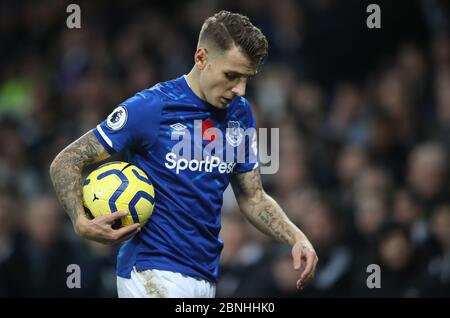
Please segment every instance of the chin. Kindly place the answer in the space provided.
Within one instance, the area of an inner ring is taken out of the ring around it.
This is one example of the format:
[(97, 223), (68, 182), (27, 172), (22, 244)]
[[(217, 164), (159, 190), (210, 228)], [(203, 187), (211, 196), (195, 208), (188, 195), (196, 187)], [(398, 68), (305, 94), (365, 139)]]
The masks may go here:
[(215, 103), (209, 103), (216, 108), (222, 109), (226, 107), (227, 105), (227, 104), (220, 101), (219, 101)]

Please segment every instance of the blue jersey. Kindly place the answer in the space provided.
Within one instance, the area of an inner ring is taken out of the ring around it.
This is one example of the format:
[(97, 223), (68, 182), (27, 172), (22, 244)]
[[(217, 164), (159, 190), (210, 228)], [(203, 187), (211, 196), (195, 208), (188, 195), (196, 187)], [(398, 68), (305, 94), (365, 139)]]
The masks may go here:
[(186, 77), (182, 76), (177, 79), (158, 84), (151, 88), (141, 91), (118, 106), (108, 117), (93, 130), (98, 139), (111, 154), (121, 152), (126, 155), (126, 160), (144, 170), (148, 175), (154, 185), (156, 202), (152, 216), (139, 233), (125, 243), (120, 249), (117, 260), (117, 275), (128, 279), (133, 266), (139, 271), (150, 269), (168, 270), (214, 282), (217, 282), (219, 257), (224, 244), (219, 237), (221, 227), (221, 210), (224, 190), (228, 186), (231, 174), (249, 171), (257, 168), (255, 121), (249, 104), (245, 98), (237, 97), (224, 109), (215, 108), (195, 95), (188, 85)]

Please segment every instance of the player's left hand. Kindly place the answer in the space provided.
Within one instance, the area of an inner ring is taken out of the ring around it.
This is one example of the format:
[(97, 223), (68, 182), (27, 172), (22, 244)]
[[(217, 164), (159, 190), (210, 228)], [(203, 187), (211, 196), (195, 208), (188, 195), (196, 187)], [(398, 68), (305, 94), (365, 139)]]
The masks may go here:
[(295, 270), (300, 272), (300, 278), (297, 282), (297, 289), (302, 290), (313, 278), (315, 273), (315, 269), (318, 261), (318, 258), (314, 249), (310, 242), (306, 239), (297, 241), (292, 248), (293, 266)]

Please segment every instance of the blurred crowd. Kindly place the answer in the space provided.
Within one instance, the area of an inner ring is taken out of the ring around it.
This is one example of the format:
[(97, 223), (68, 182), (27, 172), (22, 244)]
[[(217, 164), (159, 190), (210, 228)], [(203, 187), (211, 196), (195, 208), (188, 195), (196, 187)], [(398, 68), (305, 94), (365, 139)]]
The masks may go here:
[[(5, 1), (0, 2), (0, 234), (0, 297), (115, 297), (115, 258), (119, 247), (103, 245), (80, 239), (57, 201), (49, 180), (48, 168), (55, 155), (72, 141), (101, 122), (115, 106), (138, 91), (190, 71), (199, 30), (205, 18), (222, 9), (245, 13), (267, 35), (270, 47), (268, 59), (258, 75), (249, 85), (248, 93), (259, 127), (280, 129), (280, 169), (275, 175), (263, 175), (264, 187), (309, 238), (316, 249), (319, 259), (315, 280), (300, 294), (294, 286), (299, 275), (293, 270), (290, 248), (262, 235), (242, 217), (230, 188), (225, 191), (221, 237), (225, 245), (222, 255), (220, 280), (217, 286), (217, 297), (450, 297), (450, 194), (449, 179), (450, 113), (450, 3), (440, 0), (380, 1), (382, 29), (370, 30), (365, 26), (367, 2), (352, 0), (254, 0), (216, 1), (206, 0), (149, 2), (132, 0), (122, 1), (81, 1), (81, 29), (67, 29), (66, 24), (68, 2), (57, 0), (35, 1)], [(81, 290), (66, 287), (67, 267), (77, 263), (81, 269)], [(367, 266), (378, 263), (381, 270), (381, 288), (367, 288)]]

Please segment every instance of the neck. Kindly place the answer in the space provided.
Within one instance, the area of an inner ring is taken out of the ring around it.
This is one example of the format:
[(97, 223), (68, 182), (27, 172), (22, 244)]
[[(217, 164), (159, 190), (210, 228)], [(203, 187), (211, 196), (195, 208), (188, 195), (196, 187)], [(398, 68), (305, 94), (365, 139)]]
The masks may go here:
[(203, 100), (207, 100), (206, 99), (203, 93), (201, 92), (199, 82), (199, 73), (195, 66), (192, 69), (186, 76), (187, 81), (191, 89), (194, 93), (196, 95), (201, 99)]

